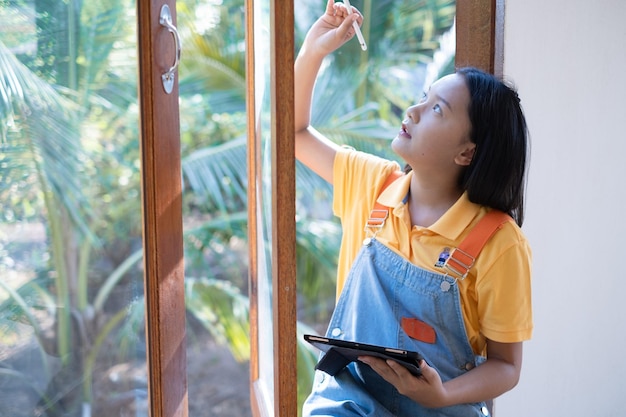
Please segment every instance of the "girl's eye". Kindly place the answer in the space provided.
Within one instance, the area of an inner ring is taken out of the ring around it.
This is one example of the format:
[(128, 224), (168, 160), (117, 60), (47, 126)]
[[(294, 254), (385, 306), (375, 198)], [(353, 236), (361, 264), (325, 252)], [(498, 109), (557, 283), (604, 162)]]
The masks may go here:
[(439, 104), (435, 104), (433, 107), (433, 110), (437, 113), (441, 115), (442, 113), (443, 115), (443, 111), (440, 105)]
[(419, 104), (424, 103), (427, 99), (427, 93), (425, 92), (423, 92), (421, 97), (419, 101)]

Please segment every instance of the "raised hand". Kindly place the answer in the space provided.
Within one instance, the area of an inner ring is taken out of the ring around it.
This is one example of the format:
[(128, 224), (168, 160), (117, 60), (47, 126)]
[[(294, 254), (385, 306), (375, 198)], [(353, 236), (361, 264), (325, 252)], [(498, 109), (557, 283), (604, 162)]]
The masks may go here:
[(352, 6), (352, 12), (349, 13), (345, 4), (341, 3), (337, 3), (333, 0), (328, 0), (325, 13), (315, 22), (309, 31), (303, 45), (304, 50), (306, 47), (307, 52), (313, 52), (325, 55), (330, 54), (356, 35), (352, 24), (356, 21), (359, 25), (363, 22), (363, 17), (357, 9)]

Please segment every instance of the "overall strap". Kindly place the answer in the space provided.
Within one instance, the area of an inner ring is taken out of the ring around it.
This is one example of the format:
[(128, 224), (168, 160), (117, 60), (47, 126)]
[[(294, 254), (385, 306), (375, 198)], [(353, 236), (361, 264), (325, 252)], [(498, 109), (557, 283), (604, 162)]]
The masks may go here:
[[(372, 229), (380, 230), (383, 226), (388, 216), (389, 212), (389, 208), (383, 205), (376, 200), (373, 208), (370, 213), (370, 216), (367, 221), (365, 225), (365, 231), (368, 231)], [(397, 179), (405, 175), (403, 171), (398, 170), (393, 172), (387, 177), (380, 190), (378, 196), (390, 185)]]
[(454, 274), (457, 279), (464, 279), (473, 265), (477, 257), (489, 239), (506, 223), (513, 219), (507, 214), (497, 210), (491, 210), (476, 224), (467, 237), (454, 249), (445, 263), (444, 267)]

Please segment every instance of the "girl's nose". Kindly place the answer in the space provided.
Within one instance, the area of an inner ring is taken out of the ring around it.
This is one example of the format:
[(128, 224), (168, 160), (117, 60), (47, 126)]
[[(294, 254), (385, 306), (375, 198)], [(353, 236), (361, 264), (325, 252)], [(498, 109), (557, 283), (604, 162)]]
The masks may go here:
[(414, 123), (418, 122), (420, 116), (419, 105), (415, 105), (410, 107), (407, 109), (406, 117), (412, 121)]

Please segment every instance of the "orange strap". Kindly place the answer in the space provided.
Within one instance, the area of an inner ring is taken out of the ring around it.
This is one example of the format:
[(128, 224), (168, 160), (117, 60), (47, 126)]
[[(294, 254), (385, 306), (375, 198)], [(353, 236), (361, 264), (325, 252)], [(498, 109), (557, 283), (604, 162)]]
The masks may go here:
[(497, 210), (491, 210), (482, 218), (470, 232), (468, 236), (454, 249), (444, 266), (451, 272), (455, 274), (457, 279), (464, 279), (473, 265), (475, 260), (488, 240), (492, 237), (495, 232), (501, 228), (504, 224), (513, 219), (507, 214)]
[[(389, 212), (388, 208), (377, 201), (375, 201), (374, 206), (370, 213), (370, 216), (366, 223), (365, 228), (367, 231), (368, 227), (373, 228), (381, 228), (384, 224), (388, 216)], [(379, 192), (378, 196), (392, 183), (397, 179), (405, 175), (403, 171), (393, 171), (387, 178), (383, 184)]]

